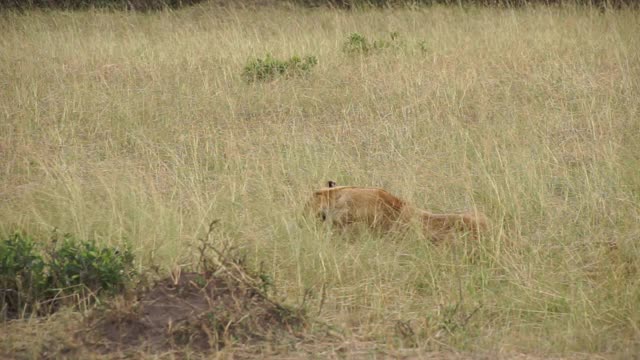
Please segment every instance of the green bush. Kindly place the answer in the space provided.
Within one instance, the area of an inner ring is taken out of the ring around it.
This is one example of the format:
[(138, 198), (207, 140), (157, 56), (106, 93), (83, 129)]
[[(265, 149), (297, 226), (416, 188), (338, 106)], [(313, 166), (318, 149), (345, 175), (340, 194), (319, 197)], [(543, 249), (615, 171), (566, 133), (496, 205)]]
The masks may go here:
[(369, 42), (366, 37), (358, 33), (351, 33), (343, 45), (343, 51), (349, 54), (360, 54), (367, 55), (376, 51), (392, 47), (400, 48), (401, 44), (398, 32), (389, 32), (390, 40), (380, 39)]
[(349, 35), (349, 36), (346, 42), (344, 43), (343, 48), (344, 51), (351, 54), (356, 53), (368, 54), (372, 47), (369, 43), (365, 36), (358, 33), (353, 33)]
[(46, 297), (46, 293), (50, 286), (50, 280), (45, 271), (45, 264), (42, 257), (37, 251), (32, 239), (20, 233), (16, 233), (0, 243), (0, 308), (4, 316), (8, 314), (15, 315), (22, 311), (27, 312), (33, 312), (39, 300)]
[(96, 245), (94, 241), (79, 241), (68, 235), (63, 240), (61, 244), (52, 254), (49, 269), (53, 284), (59, 288), (70, 288), (78, 286), (83, 286), (95, 292), (104, 291), (111, 293), (122, 291), (132, 275), (133, 261), (133, 256), (128, 248), (123, 251), (107, 247), (101, 248)]
[(11, 318), (33, 313), (40, 315), (52, 312), (62, 304), (62, 299), (83, 299), (87, 289), (94, 297), (103, 294), (109, 295), (123, 291), (135, 274), (133, 270), (133, 255), (127, 247), (123, 252), (111, 247), (99, 247), (92, 241), (80, 241), (66, 234), (61, 242), (47, 251), (38, 248), (39, 242), (35, 242), (29, 237), (19, 232), (0, 242), (0, 318)]
[(249, 60), (243, 71), (243, 76), (248, 82), (257, 81), (262, 81), (271, 80), (278, 76), (290, 77), (304, 75), (308, 73), (319, 62), (315, 56), (308, 56), (301, 58), (295, 55), (288, 60), (280, 60), (273, 57), (268, 53), (264, 58), (254, 58)]

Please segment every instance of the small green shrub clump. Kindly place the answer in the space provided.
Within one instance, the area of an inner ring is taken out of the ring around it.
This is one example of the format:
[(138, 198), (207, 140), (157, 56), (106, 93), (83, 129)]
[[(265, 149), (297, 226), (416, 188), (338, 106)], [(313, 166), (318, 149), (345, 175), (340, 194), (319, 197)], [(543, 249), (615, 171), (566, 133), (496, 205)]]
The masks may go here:
[(17, 233), (0, 242), (0, 319), (7, 313), (17, 314), (19, 311), (32, 312), (38, 301), (45, 298), (45, 294), (50, 287), (51, 280), (45, 270), (45, 264), (42, 257), (37, 251), (31, 238), (21, 234)]
[(298, 56), (294, 56), (287, 60), (280, 60), (275, 58), (268, 53), (264, 58), (254, 58), (249, 60), (243, 71), (243, 77), (249, 82), (271, 80), (278, 76), (290, 77), (304, 75), (308, 73), (319, 62), (315, 56), (308, 56), (301, 58)]
[(109, 247), (100, 248), (92, 241), (80, 241), (67, 235), (62, 241), (61, 245), (54, 252), (48, 265), (53, 282), (58, 287), (66, 287), (83, 286), (89, 289), (104, 291), (110, 293), (122, 291), (133, 273), (133, 256), (129, 249), (122, 251)]
[(120, 250), (110, 247), (99, 247), (92, 241), (80, 241), (67, 234), (62, 240), (48, 249), (38, 249), (38, 244), (25, 234), (15, 233), (7, 239), (0, 241), (0, 318), (10, 318), (33, 313), (40, 315), (51, 313), (62, 304), (62, 299), (79, 299), (86, 300), (85, 294), (89, 293), (93, 296), (104, 294), (113, 294), (123, 291), (135, 274), (133, 267), (134, 257), (129, 249)]
[(365, 36), (358, 33), (353, 33), (349, 35), (347, 40), (343, 46), (343, 50), (347, 53), (353, 54), (354, 53), (358, 53), (367, 54), (371, 50), (371, 46)]
[(343, 51), (348, 54), (357, 54), (368, 55), (381, 50), (392, 48), (398, 49), (404, 46), (400, 38), (400, 33), (394, 31), (389, 33), (389, 40), (385, 39), (378, 39), (371, 42), (363, 35), (358, 33), (351, 33), (342, 46)]
[(343, 51), (348, 54), (360, 54), (367, 55), (380, 50), (395, 47), (397, 48), (401, 46), (400, 38), (398, 31), (389, 33), (390, 40), (382, 39), (378, 39), (371, 42), (363, 35), (356, 33), (351, 33), (343, 45)]

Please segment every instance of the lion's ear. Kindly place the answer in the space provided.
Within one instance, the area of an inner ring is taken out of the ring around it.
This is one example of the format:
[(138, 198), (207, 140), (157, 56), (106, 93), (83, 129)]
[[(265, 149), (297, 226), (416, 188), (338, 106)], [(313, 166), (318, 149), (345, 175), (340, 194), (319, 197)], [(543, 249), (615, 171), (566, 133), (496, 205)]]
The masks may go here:
[(329, 180), (328, 183), (328, 187), (331, 188), (336, 187), (336, 185), (337, 185), (335, 181)]

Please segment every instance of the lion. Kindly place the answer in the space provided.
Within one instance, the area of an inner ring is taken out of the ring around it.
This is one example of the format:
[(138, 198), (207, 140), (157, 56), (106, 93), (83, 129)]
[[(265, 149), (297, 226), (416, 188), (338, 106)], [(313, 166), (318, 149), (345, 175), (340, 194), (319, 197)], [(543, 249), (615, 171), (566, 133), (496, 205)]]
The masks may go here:
[(470, 212), (454, 214), (437, 214), (411, 206), (411, 205), (381, 188), (348, 186), (339, 186), (333, 181), (328, 181), (327, 187), (314, 191), (313, 196), (306, 206), (306, 210), (319, 217), (322, 221), (330, 223), (337, 227), (345, 228), (353, 224), (362, 224), (372, 229), (386, 231), (403, 228), (417, 221), (427, 237), (437, 242), (450, 238), (456, 233), (466, 233), (475, 238), (487, 229), (487, 218), (479, 212)]

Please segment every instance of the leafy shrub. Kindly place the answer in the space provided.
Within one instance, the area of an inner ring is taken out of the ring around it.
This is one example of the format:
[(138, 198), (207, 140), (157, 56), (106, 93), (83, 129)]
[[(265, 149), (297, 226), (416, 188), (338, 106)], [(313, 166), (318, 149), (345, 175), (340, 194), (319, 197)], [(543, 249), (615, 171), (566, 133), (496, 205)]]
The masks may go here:
[(279, 60), (268, 54), (264, 58), (256, 58), (249, 60), (243, 71), (243, 77), (248, 81), (262, 81), (274, 79), (277, 76), (283, 76), (287, 77), (305, 75), (319, 62), (315, 56), (308, 56), (301, 58), (295, 55), (288, 60)]
[(390, 40), (380, 39), (369, 42), (366, 37), (358, 33), (351, 33), (343, 45), (343, 51), (349, 54), (360, 54), (367, 55), (373, 52), (392, 47), (400, 47), (399, 32), (389, 32)]
[(430, 47), (428, 43), (427, 42), (423, 40), (418, 43), (418, 47), (422, 53), (429, 53), (430, 51)]
[(315, 56), (307, 56), (302, 59), (298, 56), (294, 56), (289, 59), (288, 64), (288, 70), (294, 72), (292, 73), (296, 73), (303, 74), (308, 72), (319, 62)]
[(61, 245), (53, 252), (49, 266), (50, 275), (56, 287), (65, 288), (83, 286), (95, 292), (104, 291), (111, 293), (123, 290), (131, 276), (133, 264), (133, 256), (128, 248), (121, 252), (114, 248), (99, 248), (94, 241), (79, 241), (68, 235), (63, 240)]
[(50, 280), (45, 271), (45, 264), (42, 257), (35, 248), (34, 242), (28, 237), (20, 233), (16, 233), (0, 243), (0, 308), (3, 314), (9, 313), (13, 315), (21, 311), (31, 312), (36, 310), (35, 306), (40, 299), (44, 298), (46, 292), (50, 285)]
[(122, 291), (135, 274), (133, 270), (133, 255), (128, 248), (123, 251), (108, 247), (99, 247), (92, 241), (79, 241), (66, 234), (61, 243), (48, 250), (43, 257), (43, 252), (31, 238), (21, 233), (15, 233), (0, 243), (0, 318), (16, 317), (22, 314), (34, 313), (40, 315), (52, 312), (60, 305), (63, 298), (82, 298), (86, 289), (93, 295), (112, 294)]
[(358, 33), (353, 33), (349, 35), (347, 40), (343, 46), (343, 50), (347, 53), (353, 54), (354, 53), (360, 53), (367, 54), (372, 48), (365, 36)]

